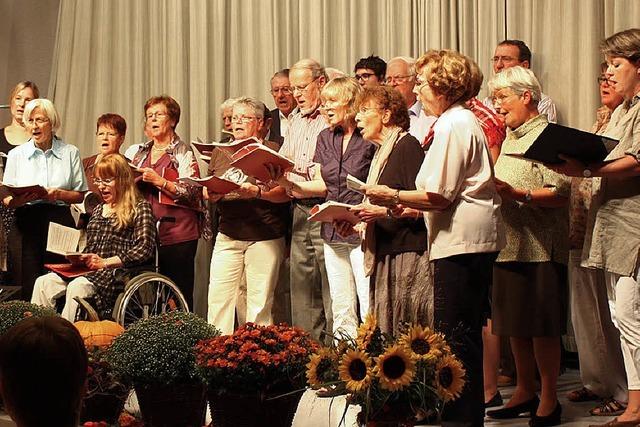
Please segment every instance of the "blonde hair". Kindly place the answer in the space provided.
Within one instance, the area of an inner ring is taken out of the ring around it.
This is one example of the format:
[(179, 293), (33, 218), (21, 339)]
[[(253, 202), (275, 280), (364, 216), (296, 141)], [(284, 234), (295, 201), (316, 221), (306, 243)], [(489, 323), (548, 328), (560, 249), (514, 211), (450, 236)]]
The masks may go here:
[(481, 88), (483, 80), (483, 74), (476, 62), (470, 58), (466, 57), (469, 65), (470, 73), (470, 79), (467, 92), (465, 93), (464, 98), (465, 101), (469, 100), (477, 96)]
[(442, 95), (450, 102), (454, 103), (460, 101), (466, 93), (471, 79), (471, 73), (469, 63), (465, 56), (455, 51), (449, 50), (430, 50), (420, 57), (416, 63), (416, 71), (426, 76), (426, 82), (435, 93)]
[(515, 66), (504, 69), (493, 77), (488, 83), (488, 87), (492, 95), (497, 91), (503, 89), (509, 89), (518, 95), (522, 95), (525, 91), (529, 92), (535, 105), (541, 100), (541, 86), (534, 73), (529, 69), (519, 66)]
[(347, 105), (347, 115), (350, 119), (355, 118), (359, 105), (358, 101), (363, 89), (354, 78), (348, 77), (336, 77), (328, 82), (323, 88), (321, 92), (321, 99), (323, 103), (330, 99), (341, 103)]
[(33, 91), (34, 99), (39, 98), (40, 94), (39, 95), (39, 90), (37, 86), (34, 82), (28, 81), (22, 81), (17, 83), (11, 92), (9, 98), (9, 103), (11, 103), (17, 94), (25, 88), (29, 88)]
[(95, 166), (94, 171), (94, 177), (99, 178), (110, 178), (115, 179), (116, 198), (113, 216), (117, 228), (122, 229), (132, 225), (137, 212), (136, 207), (138, 202), (142, 197), (135, 184), (131, 168), (125, 158), (119, 154), (110, 154), (101, 158)]
[(59, 115), (53, 104), (50, 100), (43, 98), (37, 98), (29, 101), (25, 107), (23, 114), (23, 123), (26, 125), (31, 116), (31, 115), (36, 108), (40, 108), (45, 116), (49, 119), (52, 127), (53, 135), (60, 128), (61, 122)]

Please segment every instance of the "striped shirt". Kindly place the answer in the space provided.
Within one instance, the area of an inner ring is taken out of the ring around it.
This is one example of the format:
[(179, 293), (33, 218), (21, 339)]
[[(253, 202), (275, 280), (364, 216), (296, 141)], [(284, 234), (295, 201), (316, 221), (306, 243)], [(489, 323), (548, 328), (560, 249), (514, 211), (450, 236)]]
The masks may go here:
[(486, 137), (488, 148), (501, 147), (502, 143), (506, 136), (506, 131), (505, 126), (494, 111), (475, 98), (470, 99), (467, 103), (468, 108), (472, 111), (478, 120)]
[(312, 179), (311, 170), (314, 164), (313, 160), (315, 153), (318, 136), (322, 130), (329, 127), (318, 108), (312, 113), (306, 116), (299, 112), (290, 118), (289, 127), (284, 137), (284, 142), (279, 152), (295, 162), (294, 170), (287, 177), (293, 181), (307, 181)]

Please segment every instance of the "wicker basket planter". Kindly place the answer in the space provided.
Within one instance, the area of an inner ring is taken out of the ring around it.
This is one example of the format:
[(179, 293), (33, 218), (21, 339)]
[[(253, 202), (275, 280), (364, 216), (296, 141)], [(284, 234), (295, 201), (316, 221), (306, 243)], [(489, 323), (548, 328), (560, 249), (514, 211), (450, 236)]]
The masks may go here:
[(204, 425), (206, 405), (205, 387), (201, 384), (174, 384), (170, 385), (136, 385), (135, 389), (143, 419), (146, 427), (200, 427)]
[(256, 427), (260, 426), (281, 427), (290, 427), (303, 392), (301, 391), (279, 397), (262, 395), (257, 393), (253, 394), (237, 394), (227, 393), (220, 395), (214, 390), (209, 390), (209, 402), (212, 419), (212, 427)]

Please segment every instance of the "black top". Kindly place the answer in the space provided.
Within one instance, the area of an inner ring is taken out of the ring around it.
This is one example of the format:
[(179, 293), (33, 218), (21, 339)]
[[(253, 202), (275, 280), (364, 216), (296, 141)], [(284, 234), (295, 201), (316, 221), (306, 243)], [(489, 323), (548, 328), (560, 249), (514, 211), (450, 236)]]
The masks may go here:
[[(427, 232), (424, 219), (421, 217), (416, 219), (410, 218), (394, 219), (380, 219), (375, 222), (376, 244), (376, 256), (379, 258), (386, 255), (407, 252), (424, 252), (427, 248)], [(389, 156), (387, 163), (379, 179), (378, 183), (394, 189), (407, 190), (416, 190), (415, 180), (424, 158), (425, 154), (417, 139), (407, 133), (399, 140)]]
[[(347, 188), (346, 179), (349, 174), (362, 181), (366, 181), (371, 161), (376, 149), (375, 145), (363, 139), (358, 128), (353, 133), (344, 152), (342, 151), (344, 133), (341, 128), (326, 128), (319, 134), (313, 161), (321, 165), (321, 174), (327, 189), (326, 200), (356, 205), (362, 202), (363, 198), (362, 194)], [(332, 223), (322, 223), (321, 235), (326, 242), (345, 242), (356, 243), (360, 240), (356, 234), (345, 239), (339, 236), (335, 230)]]
[[(219, 222), (218, 231), (233, 239), (243, 241), (264, 241), (283, 237), (287, 231), (290, 203), (274, 203), (259, 199), (239, 199), (235, 200), (221, 200), (216, 203), (219, 216)], [(212, 175), (220, 176), (230, 168), (230, 159), (224, 155), (211, 156), (214, 163), (210, 169)], [(279, 148), (269, 140), (265, 145), (274, 150)]]
[(276, 142), (280, 146), (284, 143), (284, 135), (281, 134), (281, 128), (280, 126), (281, 124), (279, 108), (278, 110), (277, 108), (270, 111), (272, 121), (269, 136), (269, 140)]
[(10, 144), (7, 139), (5, 133), (5, 128), (1, 128), (3, 129), (0, 129), (0, 152), (5, 153), (3, 154), (8, 154), (9, 151), (15, 147), (15, 145)]

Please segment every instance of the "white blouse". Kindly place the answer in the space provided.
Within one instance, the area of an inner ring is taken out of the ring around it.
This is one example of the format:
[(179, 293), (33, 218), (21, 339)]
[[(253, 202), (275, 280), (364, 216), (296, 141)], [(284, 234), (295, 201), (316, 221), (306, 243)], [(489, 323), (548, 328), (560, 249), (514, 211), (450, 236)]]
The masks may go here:
[(416, 179), (416, 187), (429, 193), (436, 193), (452, 202), (445, 210), (430, 210), (425, 213), (431, 259), (439, 259), (461, 254), (472, 253), (497, 252), (505, 246), (504, 228), (500, 211), (501, 199), (496, 190), (493, 179), (494, 174), (485, 136), (474, 114), (461, 105), (457, 104), (452, 106), (439, 117), (434, 126), (434, 137)]

